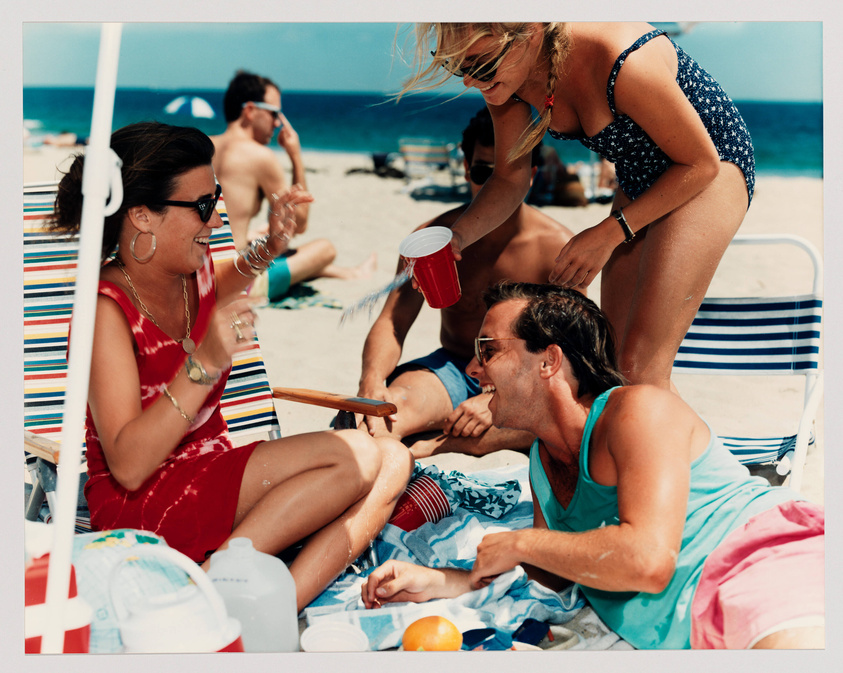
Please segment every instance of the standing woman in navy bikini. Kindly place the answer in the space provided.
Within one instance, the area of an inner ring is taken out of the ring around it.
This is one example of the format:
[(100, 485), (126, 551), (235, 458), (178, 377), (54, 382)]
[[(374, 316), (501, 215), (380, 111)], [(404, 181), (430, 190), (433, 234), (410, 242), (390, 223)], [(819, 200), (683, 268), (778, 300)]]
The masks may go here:
[(610, 216), (573, 237), (561, 251), (548, 281), (584, 291), (602, 269), (600, 303), (618, 335), (621, 369), (630, 382), (669, 387), (673, 360), (726, 248), (744, 218), (754, 187), (754, 155), (749, 134), (734, 104), (716, 82), (662, 32), (645, 23), (442, 23), (417, 25), (417, 70), (403, 91), (436, 87), (453, 74), (463, 78), (464, 84), (481, 92), (492, 115), (496, 137), (494, 173), (453, 228), (455, 255), (503, 222), (525, 197), (530, 183), (530, 150), (547, 132), (555, 138), (576, 139), (615, 164), (619, 185)]

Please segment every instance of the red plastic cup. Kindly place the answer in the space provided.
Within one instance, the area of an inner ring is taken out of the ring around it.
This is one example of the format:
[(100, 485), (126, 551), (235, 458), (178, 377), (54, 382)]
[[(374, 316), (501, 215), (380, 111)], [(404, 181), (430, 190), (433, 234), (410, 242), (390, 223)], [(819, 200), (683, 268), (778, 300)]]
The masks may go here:
[(436, 522), (450, 514), (451, 510), (450, 505), (445, 494), (436, 482), (425, 474), (409, 482), (405, 491), (399, 498), (389, 523), (394, 525), (406, 531), (411, 531), (428, 522)]
[(446, 227), (431, 226), (415, 232), (403, 240), (399, 247), (399, 255), (413, 263), (413, 274), (425, 298), (430, 306), (436, 309), (448, 307), (457, 302), (461, 296), (461, 290), (456, 268), (456, 263), (451, 247), (452, 231)]

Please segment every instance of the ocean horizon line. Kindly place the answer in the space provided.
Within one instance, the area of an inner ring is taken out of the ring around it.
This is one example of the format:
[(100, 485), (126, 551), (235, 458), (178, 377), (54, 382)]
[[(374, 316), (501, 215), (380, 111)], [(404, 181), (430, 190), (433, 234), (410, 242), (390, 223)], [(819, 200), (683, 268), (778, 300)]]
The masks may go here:
[[(481, 95), (470, 91), (454, 94), (446, 91), (416, 92), (396, 101), (393, 95), (379, 92), (286, 91), (281, 99), (285, 115), (299, 135), (303, 149), (373, 154), (399, 151), (402, 138), (426, 138), (457, 144), (467, 121), (486, 106)], [(807, 101), (736, 101), (752, 135), (758, 172), (766, 173), (823, 175), (823, 103)], [(131, 87), (117, 87), (113, 120), (114, 129), (138, 121), (156, 121), (194, 126), (211, 136), (223, 132), (226, 126), (223, 107), (224, 91), (220, 89), (159, 89)], [(28, 86), (23, 91), (23, 120), (28, 144), (35, 144), (50, 134), (73, 133), (83, 140), (89, 135), (95, 88), (90, 86), (75, 87)], [(592, 153), (578, 142), (549, 142), (564, 163), (592, 160)], [(196, 109), (191, 105), (183, 105), (173, 113), (168, 110), (176, 98), (202, 97), (206, 104)]]
[[(205, 93), (217, 95), (224, 94), (227, 87), (217, 88), (195, 87), (153, 87), (131, 86), (117, 86), (115, 90), (120, 91), (167, 93), (176, 95), (188, 93), (198, 94)], [(389, 97), (397, 96), (397, 91), (363, 91), (341, 90), (307, 89), (287, 89), (282, 87), (282, 97), (289, 94), (302, 95), (378, 96)], [(742, 103), (763, 104), (793, 104), (824, 105), (824, 99), (766, 99), (734, 98), (734, 102), (738, 105)], [(461, 93), (423, 91), (419, 92), (409, 92), (406, 96), (419, 96), (433, 98), (468, 98), (483, 101), (482, 95), (469, 92)], [(61, 89), (77, 91), (93, 91), (96, 87), (89, 85), (24, 84), (22, 89)]]

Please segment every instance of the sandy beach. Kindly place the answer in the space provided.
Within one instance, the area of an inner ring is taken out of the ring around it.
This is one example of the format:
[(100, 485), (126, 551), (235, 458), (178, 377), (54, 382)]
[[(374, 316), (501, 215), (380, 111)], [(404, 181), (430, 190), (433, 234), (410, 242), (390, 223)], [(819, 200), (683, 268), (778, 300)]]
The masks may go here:
[[(403, 179), (375, 176), (369, 155), (305, 152), (308, 186), (316, 199), (311, 209), (309, 228), (302, 241), (326, 236), (338, 248), (337, 265), (356, 265), (375, 251), (379, 264), (373, 277), (363, 280), (317, 279), (311, 283), (321, 294), (349, 306), (394, 278), (399, 242), (417, 226), (460, 202), (460, 197), (449, 194), (450, 179), (443, 175), (436, 178), (439, 184), (433, 195), (415, 199), (406, 191)], [(310, 307), (294, 310), (259, 308), (259, 335), (270, 379), (273, 384), (356, 394), (363, 342), (380, 307), (380, 302), (371, 317), (364, 311), (340, 325), (341, 309)], [(740, 434), (742, 429), (761, 428), (773, 433), (795, 428), (802, 392), (796, 382), (760, 381), (765, 390), (759, 394), (749, 386), (759, 385), (758, 377), (747, 377), (738, 385), (711, 376), (676, 376), (675, 382), (683, 398), (721, 434)], [(758, 179), (755, 196), (740, 233), (788, 233), (802, 235), (823, 251), (823, 181), (811, 178), (762, 177)], [(806, 255), (780, 246), (765, 246), (759, 249), (744, 248), (727, 252), (709, 291), (711, 296), (798, 294), (810, 291), (810, 264)], [(310, 406), (278, 401), (276, 407), (284, 435), (327, 428), (334, 412)], [(71, 149), (42, 147), (24, 151), (24, 182), (55, 180)], [(426, 354), (438, 346), (438, 315), (426, 306), (410, 333), (403, 354), (405, 360)], [(808, 456), (802, 491), (810, 500), (824, 502), (822, 409), (817, 426), (818, 441)], [(548, 214), (578, 233), (608, 215), (609, 206), (593, 204), (583, 208), (543, 207)], [(444, 469), (459, 469), (466, 472), (476, 469), (478, 459), (445, 455), (434, 462)], [(488, 463), (523, 459), (520, 455), (506, 452), (482, 459), (484, 468)], [(599, 277), (588, 291), (599, 302)]]

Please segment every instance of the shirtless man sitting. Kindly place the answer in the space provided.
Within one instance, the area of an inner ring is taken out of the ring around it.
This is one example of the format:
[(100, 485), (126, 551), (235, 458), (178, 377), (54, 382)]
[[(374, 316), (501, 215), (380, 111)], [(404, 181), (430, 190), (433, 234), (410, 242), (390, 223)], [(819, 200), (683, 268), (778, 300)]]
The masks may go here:
[[(390, 293), (380, 314), (370, 330), (363, 349), (362, 370), (358, 394), (366, 398), (390, 401), (397, 405), (398, 413), (388, 418), (365, 417), (365, 422), (372, 436), (388, 435), (402, 440), (417, 433), (442, 430), (438, 436), (407, 440), (416, 459), (447, 451), (480, 455), (504, 448), (528, 450), (534, 438), (530, 433), (492, 427), (488, 405), (489, 395), (482, 393), (475, 380), (464, 373), (473, 353), (473, 342), (486, 312), (480, 295), (486, 287), (502, 279), (541, 283), (546, 282), (558, 251), (572, 236), (572, 232), (535, 208), (522, 203), (505, 223), (466, 249), (457, 265), (463, 295), (456, 304), (441, 311), (440, 348), (427, 356), (398, 366), (405, 339), (424, 302), (422, 295), (408, 284)], [(484, 107), (471, 121), (463, 133), (462, 148), (465, 158), (465, 174), (473, 199), (491, 173), (494, 160), (494, 134), (488, 110)], [(467, 204), (451, 210), (417, 228), (451, 226), (468, 206)], [(533, 153), (533, 172), (535, 176), (539, 150), (538, 146)]]
[[(224, 97), (224, 111), (227, 127), (224, 133), (212, 137), (215, 147), (213, 168), (221, 186), (236, 248), (241, 249), (248, 244), (250, 221), (259, 213), (264, 199), (274, 194), (280, 194), (288, 189), (287, 179), (274, 151), (269, 147), (275, 128), (279, 129), (278, 142), (291, 160), (293, 185), (306, 190), (306, 173), (298, 134), (281, 111), (281, 89), (269, 79), (240, 70), (231, 81)], [(375, 257), (371, 257), (358, 267), (341, 267), (334, 264), (336, 249), (328, 239), (320, 238), (290, 249), (284, 256), (277, 258), (250, 292), (267, 294), (271, 300), (279, 298), (298, 282), (316, 277), (365, 278), (375, 269)], [(302, 203), (295, 207), (296, 234), (303, 234), (307, 230), (310, 203)]]

